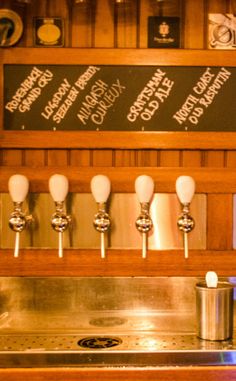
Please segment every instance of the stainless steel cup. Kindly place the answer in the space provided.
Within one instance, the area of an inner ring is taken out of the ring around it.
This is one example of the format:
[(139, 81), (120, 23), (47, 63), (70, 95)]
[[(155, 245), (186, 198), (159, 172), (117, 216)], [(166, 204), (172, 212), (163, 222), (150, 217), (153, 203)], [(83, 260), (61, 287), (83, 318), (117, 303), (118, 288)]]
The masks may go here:
[(233, 285), (227, 282), (219, 282), (216, 288), (207, 287), (206, 282), (199, 282), (196, 286), (196, 303), (197, 325), (197, 336), (206, 340), (226, 340), (232, 337), (233, 333)]

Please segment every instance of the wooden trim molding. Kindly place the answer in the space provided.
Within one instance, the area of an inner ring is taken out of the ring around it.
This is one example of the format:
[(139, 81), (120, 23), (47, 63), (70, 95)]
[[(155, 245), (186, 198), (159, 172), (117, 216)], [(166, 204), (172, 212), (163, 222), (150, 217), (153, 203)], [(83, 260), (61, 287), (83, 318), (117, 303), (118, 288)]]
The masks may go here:
[(2, 381), (28, 381), (32, 380), (37, 381), (94, 381), (95, 379), (98, 381), (118, 381), (122, 380), (131, 381), (144, 381), (148, 380), (153, 381), (193, 381), (201, 381), (205, 379), (209, 381), (232, 381), (236, 375), (236, 370), (235, 366), (186, 366), (176, 367), (166, 366), (150, 368), (146, 367), (122, 367), (118, 368), (114, 367), (109, 368), (105, 367), (94, 368), (85, 366), (84, 368), (74, 367), (35, 368), (0, 369), (0, 376)]
[(173, 149), (179, 150), (183, 149), (196, 150), (216, 150), (223, 149), (236, 150), (236, 132), (143, 132), (139, 132), (89, 131), (6, 131), (0, 130), (0, 148), (5, 149), (72, 149), (147, 149), (168, 150)]

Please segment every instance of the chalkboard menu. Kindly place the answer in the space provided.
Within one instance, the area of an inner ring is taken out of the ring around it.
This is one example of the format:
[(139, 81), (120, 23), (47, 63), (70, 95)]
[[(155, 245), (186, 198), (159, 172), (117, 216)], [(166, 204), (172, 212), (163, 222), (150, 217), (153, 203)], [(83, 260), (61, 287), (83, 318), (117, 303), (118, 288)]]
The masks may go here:
[(100, 66), (92, 65), (30, 65), (6, 64), (4, 68), (4, 129), (9, 130), (80, 130), (149, 131), (236, 131), (236, 118), (235, 114), (236, 98), (236, 68), (232, 67), (138, 66), (105, 65)]

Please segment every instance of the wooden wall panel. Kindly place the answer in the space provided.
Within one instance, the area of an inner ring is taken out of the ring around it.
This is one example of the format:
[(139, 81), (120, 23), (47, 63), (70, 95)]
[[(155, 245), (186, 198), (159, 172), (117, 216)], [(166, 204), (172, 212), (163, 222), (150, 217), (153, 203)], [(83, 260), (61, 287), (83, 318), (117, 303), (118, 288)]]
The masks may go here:
[(69, 154), (67, 150), (49, 150), (47, 151), (47, 155), (46, 164), (49, 166), (67, 166), (68, 164), (68, 162)]
[(226, 153), (226, 166), (229, 167), (236, 167), (236, 151), (228, 150)]
[(191, 0), (186, 0), (184, 3), (184, 19), (183, 24), (184, 22), (183, 28), (184, 40), (183, 44), (184, 48), (200, 49), (204, 48), (205, 30), (205, 15), (204, 11), (205, 9), (204, 0), (197, 0), (199, 1)]
[(139, 9), (138, 2), (134, 1), (128, 2), (116, 2), (114, 6), (114, 48), (135, 48), (138, 46), (137, 42)]
[(233, 223), (232, 219), (233, 217), (232, 198), (232, 194), (225, 194), (223, 195), (208, 195), (207, 200), (207, 248), (210, 250), (231, 250), (233, 244), (232, 235)]
[(96, 7), (93, 1), (86, 3), (80, 3), (76, 4), (72, 3), (70, 11), (71, 17), (71, 47), (91, 48), (95, 46), (94, 37), (95, 18), (96, 12)]
[(226, 156), (225, 155), (225, 151), (221, 150), (222, 151), (216, 150), (212, 151), (209, 151), (205, 153), (205, 157), (204, 162), (205, 160), (205, 166), (210, 167), (224, 167), (225, 165)]
[(179, 167), (180, 165), (180, 151), (176, 150), (175, 151), (169, 150), (163, 150), (161, 151), (160, 152), (160, 167)]
[(22, 150), (18, 149), (10, 150), (12, 149), (2, 150), (2, 165), (5, 166), (21, 166), (23, 163), (23, 155)]
[(73, 166), (91, 166), (91, 151), (89, 150), (71, 150), (70, 153), (69, 160), (69, 164)]
[(45, 157), (46, 155), (44, 150), (30, 150), (26, 149), (24, 153), (24, 163), (22, 163), (26, 166), (33, 167), (44, 166), (45, 164)]
[(181, 166), (186, 167), (201, 167), (203, 162), (202, 151), (197, 151), (183, 150), (181, 154)]
[(156, 167), (160, 165), (160, 158), (159, 151), (155, 150), (143, 150), (137, 152), (137, 166), (150, 167)]
[(140, 23), (139, 34), (140, 32), (139, 41), (139, 46), (137, 47), (143, 48), (147, 48), (147, 32), (148, 20), (148, 16), (151, 16), (152, 14), (152, 10), (150, 4), (151, 3), (150, 1), (140, 0)]
[(236, 12), (236, 1), (234, 0), (229, 0), (228, 4), (227, 5), (227, 12), (230, 13), (234, 14), (235, 16)]
[[(224, 250), (230, 250), (232, 247), (232, 239), (233, 213), (232, 196), (231, 194), (219, 195), (212, 194), (207, 196), (207, 247), (213, 250), (220, 250), (224, 247)], [(225, 151), (221, 150), (217, 150), (213, 151), (209, 151), (205, 153), (205, 160), (204, 164), (208, 167), (220, 168), (224, 168), (226, 163), (226, 155)]]
[(112, 1), (106, 0), (97, 0), (96, 14), (95, 25), (95, 47), (103, 47), (107, 48), (110, 47), (114, 47), (114, 8), (113, 10), (114, 5)]
[(1, 7), (3, 8), (10, 9), (12, 5), (12, 1), (10, 0), (1, 0)]
[(114, 166), (116, 167), (120, 167), (124, 166), (133, 167), (137, 165), (137, 159), (136, 161), (137, 153), (135, 150), (116, 150), (114, 154)]
[(112, 150), (94, 150), (92, 156), (92, 166), (97, 167), (113, 166), (114, 164), (114, 155)]
[(206, 12), (209, 13), (226, 13), (227, 11), (227, 7), (229, 3), (229, 0), (206, 0)]

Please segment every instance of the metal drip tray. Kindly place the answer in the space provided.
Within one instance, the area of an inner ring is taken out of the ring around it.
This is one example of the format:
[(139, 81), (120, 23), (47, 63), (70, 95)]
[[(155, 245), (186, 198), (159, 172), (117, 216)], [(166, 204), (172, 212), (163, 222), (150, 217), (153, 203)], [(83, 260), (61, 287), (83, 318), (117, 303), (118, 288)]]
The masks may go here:
[(197, 279), (173, 278), (57, 278), (26, 278), (0, 278), (0, 368), (65, 367), (117, 367), (121, 368), (130, 367), (188, 366), (211, 365), (230, 365), (236, 363), (236, 339), (220, 342), (203, 341), (196, 337), (195, 285)]
[(4, 335), (0, 335), (0, 354), (6, 352), (50, 352), (61, 351), (66, 352), (70, 351), (83, 352), (93, 351), (97, 352), (101, 350), (103, 351), (132, 351), (136, 352), (143, 351), (187, 351), (210, 350), (229, 350), (236, 349), (236, 344), (232, 340), (219, 342), (207, 341), (198, 339), (194, 334), (157, 335), (156, 333), (147, 333), (149, 334), (131, 335), (124, 335), (114, 336), (113, 334), (99, 335), (87, 335), (65, 334), (46, 334), (36, 335), (32, 334)]
[(36, 366), (40, 367), (61, 366), (142, 366), (159, 366), (170, 365), (174, 366), (189, 365), (228, 365), (234, 363), (236, 359), (236, 343), (232, 340), (220, 342), (211, 342), (198, 339), (194, 333), (184, 334), (158, 334), (155, 332), (151, 333), (113, 336), (115, 334), (97, 335), (57, 334), (6, 334), (0, 336), (0, 367), (27, 367)]
[(195, 335), (195, 321), (192, 313), (169, 313), (162, 311), (149, 313), (145, 312), (121, 311), (97, 311), (89, 314), (67, 315), (23, 312), (14, 315), (6, 313), (1, 316), (0, 353), (0, 367), (55, 367), (66, 366), (89, 367), (126, 367), (130, 366), (141, 367), (195, 365), (228, 365), (236, 362), (236, 340), (217, 342), (201, 340)]

